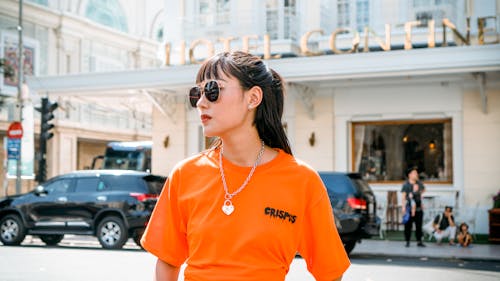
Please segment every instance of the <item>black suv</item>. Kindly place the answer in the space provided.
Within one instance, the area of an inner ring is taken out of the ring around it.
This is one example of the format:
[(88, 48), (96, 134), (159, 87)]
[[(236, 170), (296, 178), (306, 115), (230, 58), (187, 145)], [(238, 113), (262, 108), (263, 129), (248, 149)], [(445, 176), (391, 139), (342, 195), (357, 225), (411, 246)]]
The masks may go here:
[(379, 234), (380, 226), (380, 219), (376, 215), (376, 199), (370, 187), (366, 181), (362, 179), (360, 174), (354, 173), (326, 172), (318, 172), (327, 189), (334, 214), (336, 225), (348, 255), (354, 249), (356, 242), (361, 241), (362, 238), (368, 238)]
[(42, 184), (30, 193), (8, 197), (0, 199), (0, 241), (5, 245), (20, 245), (27, 234), (39, 236), (42, 241), (48, 245), (56, 245), (62, 240), (65, 234), (92, 235), (97, 237), (102, 247), (110, 249), (120, 249), (130, 237), (138, 244), (166, 178), (144, 172), (115, 170), (85, 170), (70, 173), (55, 177)]

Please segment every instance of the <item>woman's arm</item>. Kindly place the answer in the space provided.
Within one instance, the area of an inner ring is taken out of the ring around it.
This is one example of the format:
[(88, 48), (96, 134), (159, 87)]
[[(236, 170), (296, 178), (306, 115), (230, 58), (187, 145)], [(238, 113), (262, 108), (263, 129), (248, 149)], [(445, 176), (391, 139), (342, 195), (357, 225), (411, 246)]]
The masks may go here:
[(402, 206), (401, 204), (402, 208), (402, 215), (404, 215), (406, 211), (406, 200), (407, 194), (406, 192), (402, 192)]
[(340, 277), (332, 281), (341, 281), (343, 276), (340, 276)]
[(159, 259), (158, 259), (156, 264), (155, 281), (177, 281), (180, 269), (179, 267), (176, 267), (165, 262)]

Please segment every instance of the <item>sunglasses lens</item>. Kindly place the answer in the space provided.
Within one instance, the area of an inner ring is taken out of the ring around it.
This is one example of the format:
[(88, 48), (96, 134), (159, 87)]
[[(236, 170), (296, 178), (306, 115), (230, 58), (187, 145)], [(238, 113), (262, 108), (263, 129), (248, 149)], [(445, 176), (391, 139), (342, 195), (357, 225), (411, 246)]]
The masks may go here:
[[(206, 83), (203, 90), (203, 93), (208, 101), (213, 102), (217, 101), (219, 94), (220, 88), (217, 82), (218, 81), (213, 80)], [(201, 92), (201, 88), (197, 86), (194, 87), (189, 90), (189, 100), (192, 107), (196, 108), (198, 100), (200, 99), (202, 94)]]
[(189, 99), (191, 106), (196, 108), (197, 107), (197, 103), (201, 96), (201, 92), (199, 87), (196, 86), (196, 87), (191, 88), (189, 94)]
[(213, 102), (217, 101), (219, 94), (219, 86), (217, 82), (218, 81), (210, 81), (205, 84), (204, 91), (205, 97), (206, 97), (208, 101)]

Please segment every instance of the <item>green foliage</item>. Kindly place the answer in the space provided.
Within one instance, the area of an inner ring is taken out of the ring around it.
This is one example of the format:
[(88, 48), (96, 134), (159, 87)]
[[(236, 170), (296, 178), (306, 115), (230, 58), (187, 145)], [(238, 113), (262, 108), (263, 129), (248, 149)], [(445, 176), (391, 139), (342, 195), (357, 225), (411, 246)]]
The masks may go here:
[(10, 63), (3, 58), (0, 58), (0, 73), (3, 73), (4, 77), (7, 78), (12, 78), (14, 75), (14, 71), (13, 67), (9, 64)]

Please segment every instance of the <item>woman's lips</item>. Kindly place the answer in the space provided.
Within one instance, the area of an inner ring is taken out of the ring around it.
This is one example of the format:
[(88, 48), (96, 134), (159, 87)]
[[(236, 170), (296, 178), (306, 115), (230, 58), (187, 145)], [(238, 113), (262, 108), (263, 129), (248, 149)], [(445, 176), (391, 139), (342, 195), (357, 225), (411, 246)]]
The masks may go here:
[(202, 123), (204, 123), (208, 122), (211, 118), (212, 117), (206, 114), (202, 114), (200, 117)]

